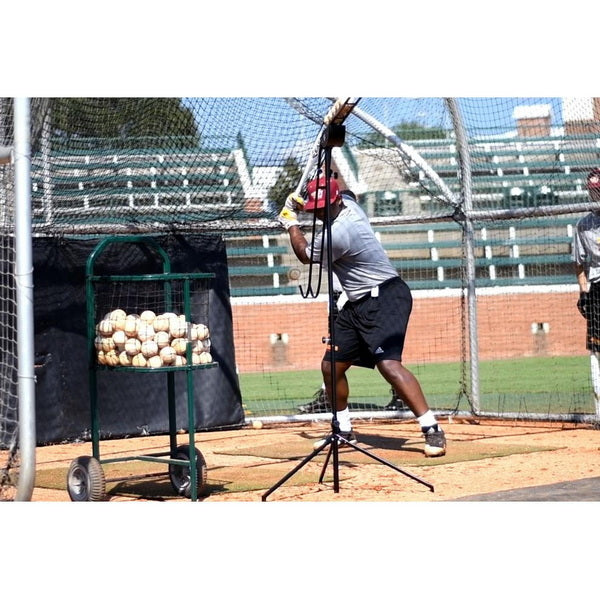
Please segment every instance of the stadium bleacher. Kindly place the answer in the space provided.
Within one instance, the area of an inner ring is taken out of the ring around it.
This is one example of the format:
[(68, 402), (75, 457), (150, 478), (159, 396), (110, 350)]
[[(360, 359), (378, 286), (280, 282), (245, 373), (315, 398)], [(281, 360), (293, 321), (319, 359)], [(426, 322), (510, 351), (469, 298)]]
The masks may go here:
[[(218, 211), (231, 206), (243, 207), (246, 200), (239, 170), (230, 148), (201, 152), (194, 150), (174, 153), (146, 150), (105, 151), (58, 153), (39, 158), (32, 171), (34, 220), (47, 218), (49, 197), (53, 217), (62, 214), (70, 219), (101, 206), (117, 207), (134, 212), (141, 207), (150, 207), (157, 211)], [(473, 200), (475, 209), (533, 207), (586, 200), (585, 178), (590, 168), (600, 164), (600, 137), (582, 135), (577, 137), (512, 139), (494, 138), (473, 141), (471, 147)], [(566, 217), (544, 217), (476, 225), (475, 255), (478, 286), (573, 282), (570, 247), (576, 215)], [(377, 227), (377, 232), (393, 263), (415, 290), (461, 286), (464, 269), (461, 228), (456, 222)], [(289, 282), (287, 274), (295, 260), (283, 236), (271, 233), (263, 236), (236, 236), (228, 240), (227, 248), (232, 296), (297, 294), (297, 282)], [(420, 197), (422, 211), (431, 211), (437, 200), (416, 184), (426, 176), (418, 166), (412, 165), (412, 180), (402, 189), (370, 190), (371, 216), (401, 215), (407, 197)], [(453, 140), (419, 140), (414, 146), (455, 194), (461, 191), (457, 149)]]

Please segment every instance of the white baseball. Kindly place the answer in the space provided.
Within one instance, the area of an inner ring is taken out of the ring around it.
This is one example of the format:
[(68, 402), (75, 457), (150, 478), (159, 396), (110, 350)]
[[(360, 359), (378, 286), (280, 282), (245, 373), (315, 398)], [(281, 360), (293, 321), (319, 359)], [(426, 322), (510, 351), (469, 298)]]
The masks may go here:
[(152, 368), (158, 368), (162, 366), (163, 365), (161, 357), (158, 355), (152, 355), (148, 360), (148, 366)]
[(173, 363), (175, 367), (176, 366), (184, 366), (188, 363), (186, 357), (181, 355), (177, 354)]
[(99, 335), (97, 335), (94, 340), (94, 345), (97, 351), (98, 349), (98, 351), (102, 350), (103, 346), (103, 337)]
[(149, 358), (158, 354), (158, 345), (154, 340), (148, 339), (141, 343), (141, 351), (143, 355), (147, 358)]
[(154, 340), (157, 344), (159, 349), (169, 345), (171, 340), (170, 334), (166, 331), (157, 331), (154, 337)]
[(109, 313), (109, 319), (113, 325), (114, 330), (123, 330), (124, 328), (126, 317), (127, 315), (125, 311), (121, 309), (115, 309)]
[(140, 315), (140, 319), (145, 322), (149, 324), (152, 324), (156, 317), (156, 315), (154, 311), (150, 310), (144, 310)]
[(184, 319), (183, 321), (179, 318), (171, 318), (169, 322), (169, 332), (173, 338), (180, 338), (185, 336), (187, 332), (187, 324)]
[(131, 356), (138, 354), (141, 350), (141, 342), (137, 338), (131, 337), (126, 340), (124, 347), (125, 351)]
[(113, 325), (110, 319), (103, 319), (99, 322), (98, 327), (98, 332), (99, 334), (107, 336), (112, 335), (113, 331)]
[(119, 357), (116, 351), (115, 350), (111, 350), (105, 353), (105, 364), (109, 366), (115, 366), (119, 365)]
[(139, 320), (139, 315), (135, 314), (130, 314), (126, 316), (124, 326), (124, 330), (127, 335), (131, 337), (136, 336), (137, 328)]
[(187, 344), (188, 342), (186, 338), (176, 338), (171, 341), (171, 345), (174, 349), (178, 355), (182, 355), (186, 353)]
[(147, 361), (143, 354), (140, 353), (135, 355), (132, 358), (132, 365), (138, 367), (146, 367), (147, 365)]
[(167, 345), (159, 350), (159, 355), (162, 360), (163, 364), (169, 364), (173, 363), (177, 354), (173, 347)]
[(203, 324), (197, 324), (193, 327), (196, 331), (196, 335), (198, 340), (202, 340), (206, 339), (209, 335), (209, 330), (207, 326)]
[(119, 362), (121, 366), (131, 366), (132, 364), (132, 359), (130, 355), (125, 351), (123, 351), (119, 353)]
[(102, 349), (105, 353), (114, 350), (114, 349), (116, 345), (112, 337), (103, 337), (101, 341)]
[(125, 331), (121, 329), (118, 329), (113, 333), (112, 338), (116, 346), (117, 347), (122, 349), (127, 341), (127, 337)]
[(156, 331), (165, 331), (165, 332), (169, 330), (169, 322), (170, 318), (167, 314), (163, 313), (164, 314), (157, 315), (152, 324), (155, 330)]
[(138, 339), (142, 342), (153, 339), (155, 334), (153, 326), (142, 320), (140, 320), (137, 328), (136, 332)]
[(212, 357), (210, 353), (206, 352), (202, 352), (202, 353), (192, 355), (197, 358), (198, 362), (195, 364), (204, 364), (212, 362)]

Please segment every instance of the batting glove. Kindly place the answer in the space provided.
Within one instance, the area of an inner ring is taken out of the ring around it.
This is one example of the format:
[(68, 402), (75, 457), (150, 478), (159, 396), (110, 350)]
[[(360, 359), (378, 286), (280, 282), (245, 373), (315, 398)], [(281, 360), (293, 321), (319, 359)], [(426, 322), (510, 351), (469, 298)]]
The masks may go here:
[(290, 211), (295, 212), (300, 209), (304, 206), (304, 200), (302, 196), (292, 193), (287, 196), (284, 206)]
[(577, 302), (577, 307), (582, 316), (587, 319), (588, 317), (588, 312), (589, 296), (588, 292), (580, 292), (580, 296)]
[(297, 217), (297, 213), (284, 206), (278, 216), (278, 220), (280, 224), (284, 227), (286, 231), (291, 227), (299, 224)]

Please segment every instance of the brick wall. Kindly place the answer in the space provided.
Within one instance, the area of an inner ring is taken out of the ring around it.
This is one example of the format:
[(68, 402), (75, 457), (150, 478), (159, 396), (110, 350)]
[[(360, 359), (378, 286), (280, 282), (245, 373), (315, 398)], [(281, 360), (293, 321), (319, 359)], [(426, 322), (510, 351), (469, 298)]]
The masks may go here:
[[(553, 356), (586, 354), (585, 343), (585, 322), (576, 309), (578, 293), (572, 291), (554, 292), (486, 295), (479, 296), (477, 306), (479, 355), (481, 360), (547, 355)], [(296, 303), (236, 304), (232, 305), (236, 361), (240, 373), (282, 370), (301, 370), (318, 368), (324, 349), (322, 338), (327, 334), (327, 303), (325, 298), (321, 301), (300, 300)], [(424, 298), (416, 296), (405, 347), (404, 361), (409, 364), (460, 360), (461, 355), (461, 300), (457, 297)]]

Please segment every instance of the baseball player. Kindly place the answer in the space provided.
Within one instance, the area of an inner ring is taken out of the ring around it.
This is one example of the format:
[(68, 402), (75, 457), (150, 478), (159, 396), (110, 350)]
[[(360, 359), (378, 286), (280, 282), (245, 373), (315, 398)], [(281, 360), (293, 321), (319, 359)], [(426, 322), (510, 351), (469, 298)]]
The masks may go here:
[(586, 333), (586, 347), (590, 352), (591, 377), (595, 400), (595, 406), (596, 416), (600, 419), (600, 275), (600, 168), (594, 168), (587, 176), (587, 188), (590, 200), (598, 204), (598, 209), (594, 209), (578, 221), (573, 234), (572, 259), (575, 264), (575, 270), (580, 291), (577, 307), (587, 322)]
[(330, 350), (326, 350), (321, 366), (328, 397), (332, 397), (331, 383), (333, 374), (336, 396), (336, 411), (341, 437), (353, 441), (357, 438), (352, 430), (348, 406), (349, 387), (346, 372), (358, 359), (363, 366), (377, 367), (381, 374), (415, 415), (425, 438), (424, 454), (430, 457), (443, 456), (446, 451), (445, 434), (429, 407), (418, 380), (401, 362), (407, 326), (412, 308), (412, 295), (407, 285), (398, 275), (373, 231), (366, 215), (356, 202), (354, 194), (349, 191), (340, 192), (336, 179), (320, 177), (307, 183), (307, 199), (291, 193), (279, 215), (279, 221), (288, 233), (293, 251), (302, 264), (325, 262), (328, 254), (322, 231), (316, 234), (312, 243), (308, 243), (299, 226), (297, 211), (302, 209), (316, 214), (317, 219), (324, 221), (326, 214), (326, 186), (329, 185), (332, 269), (339, 280), (348, 300), (340, 310), (334, 324), (335, 360), (333, 369)]

